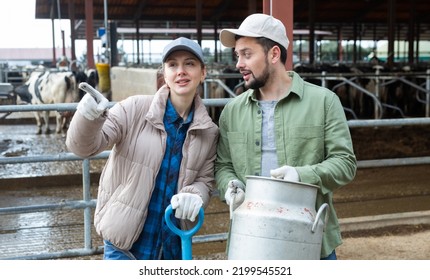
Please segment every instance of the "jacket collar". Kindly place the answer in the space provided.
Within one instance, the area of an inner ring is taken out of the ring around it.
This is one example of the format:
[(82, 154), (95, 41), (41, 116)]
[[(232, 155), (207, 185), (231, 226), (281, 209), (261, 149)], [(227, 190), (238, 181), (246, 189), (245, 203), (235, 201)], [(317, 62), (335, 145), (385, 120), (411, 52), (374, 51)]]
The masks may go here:
[(288, 71), (288, 73), (292, 79), (292, 84), (290, 90), (290, 92), (295, 94), (299, 96), (300, 99), (304, 98), (303, 97), (304, 85), (304, 81), (296, 72), (292, 71)]
[[(147, 121), (151, 122), (156, 128), (164, 129), (163, 120), (164, 115), (167, 101), (170, 92), (169, 88), (164, 84), (156, 93), (154, 96), (146, 117)], [(212, 127), (213, 125), (212, 119), (208, 116), (207, 110), (200, 96), (196, 95), (194, 99), (194, 117), (189, 129), (206, 129)]]

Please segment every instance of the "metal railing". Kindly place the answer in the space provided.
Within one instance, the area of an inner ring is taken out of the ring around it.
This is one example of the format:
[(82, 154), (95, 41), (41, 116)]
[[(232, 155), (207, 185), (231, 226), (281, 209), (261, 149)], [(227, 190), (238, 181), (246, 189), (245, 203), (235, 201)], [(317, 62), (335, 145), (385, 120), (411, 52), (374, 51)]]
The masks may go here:
[[(330, 73), (323, 71), (320, 73), (299, 73), (302, 78), (307, 79), (314, 79), (321, 80), (321, 86), (328, 87), (327, 82), (328, 80), (339, 81), (334, 87), (329, 89), (333, 91), (344, 85), (348, 85), (351, 87), (356, 89), (359, 94), (362, 94), (368, 97), (373, 101), (374, 107), (374, 119), (380, 119), (383, 115), (383, 108), (388, 108), (399, 112), (400, 116), (405, 117), (404, 113), (402, 109), (392, 104), (383, 103), (380, 99), (381, 95), (380, 90), (385, 86), (398, 81), (416, 90), (417, 92), (415, 98), (417, 103), (424, 104), (425, 108), (424, 117), (430, 117), (430, 69), (426, 70), (426, 72), (401, 72), (385, 73), (381, 72), (380, 68), (376, 67), (374, 73)], [(360, 78), (371, 79), (375, 81), (374, 93), (366, 89), (357, 81)], [(407, 78), (418, 78), (424, 81), (422, 84), (418, 85), (408, 80)], [(344, 107), (344, 110), (352, 115), (354, 119), (357, 119), (356, 113), (350, 108)], [(423, 93), (425, 97), (422, 100), (418, 92)]]
[[(373, 102), (373, 111), (374, 119), (382, 119), (386, 108), (396, 112), (402, 117), (406, 117), (403, 109), (393, 104), (384, 103), (381, 97), (383, 88), (395, 82), (399, 82), (415, 90), (415, 93), (405, 93), (408, 94), (415, 94), (415, 101), (424, 106), (424, 117), (430, 117), (430, 68), (424, 72), (383, 72), (379, 67), (375, 67), (374, 72), (360, 73), (330, 73), (325, 71), (308, 73), (309, 72), (297, 72), (304, 80), (318, 80), (321, 86), (328, 88), (335, 92), (339, 88), (343, 86), (347, 86), (355, 89), (357, 94), (362, 98), (367, 97)], [(208, 83), (215, 83), (222, 87), (231, 98), (236, 96), (233, 90), (226, 86), (225, 81), (229, 79), (236, 79), (241, 78), (240, 74), (225, 73), (215, 74), (211, 73), (205, 80), (204, 87), (204, 98), (210, 98), (208, 87)], [(374, 87), (373, 91), (368, 90), (360, 81), (360, 79), (370, 80), (374, 80)], [(359, 119), (356, 111), (352, 108), (344, 106), (344, 110), (351, 115), (353, 119)], [(421, 84), (416, 84), (407, 79), (420, 79)], [(329, 88), (329, 81), (336, 81), (332, 88)]]
[[(42, 162), (63, 161), (82, 161), (83, 191), (83, 196), (82, 200), (62, 202), (55, 204), (37, 205), (23, 206), (0, 208), (0, 215), (49, 211), (80, 209), (84, 209), (84, 247), (70, 250), (65, 250), (58, 252), (43, 252), (39, 254), (35, 254), (22, 256), (15, 256), (7, 259), (47, 259), (86, 256), (95, 254), (99, 254), (103, 251), (103, 247), (93, 247), (91, 237), (91, 229), (92, 225), (91, 212), (96, 206), (96, 199), (92, 199), (90, 193), (90, 161), (97, 159), (107, 159), (111, 151), (104, 151), (96, 156), (84, 159), (77, 156), (71, 153), (61, 153), (57, 155), (27, 156), (20, 157), (0, 158), (0, 164), (12, 164)], [(406, 119), (361, 120), (349, 120), (348, 124), (350, 128), (359, 127), (399, 126), (416, 125), (430, 125), (430, 118), (410, 118)], [(76, 110), (77, 103), (68, 103), (64, 104), (28, 105), (8, 105), (0, 106), (0, 113), (9, 112), (47, 111), (72, 111)], [(430, 164), (430, 157), (416, 157), (412, 158), (401, 158), (359, 161), (358, 168), (368, 168), (384, 166), (394, 166), (424, 164)], [(214, 234), (195, 236), (192, 238), (193, 243), (202, 243), (218, 241), (225, 241), (227, 238), (227, 233), (222, 233), (218, 234)], [(203, 99), (205, 106), (224, 106), (230, 99)], [(109, 105), (113, 106), (114, 102)]]

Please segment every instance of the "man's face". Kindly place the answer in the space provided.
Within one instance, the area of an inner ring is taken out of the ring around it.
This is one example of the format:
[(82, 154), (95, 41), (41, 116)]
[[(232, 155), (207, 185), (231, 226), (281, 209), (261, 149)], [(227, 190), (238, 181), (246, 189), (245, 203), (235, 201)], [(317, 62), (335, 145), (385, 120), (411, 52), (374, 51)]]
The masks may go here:
[(242, 37), (236, 41), (235, 50), (237, 58), (237, 62), (236, 66), (239, 70), (243, 77), (245, 83), (245, 87), (253, 89), (257, 89), (265, 85), (269, 77), (270, 73), (269, 68), (269, 64), (267, 60), (267, 56), (264, 51), (263, 47), (259, 44), (255, 38), (247, 37)]

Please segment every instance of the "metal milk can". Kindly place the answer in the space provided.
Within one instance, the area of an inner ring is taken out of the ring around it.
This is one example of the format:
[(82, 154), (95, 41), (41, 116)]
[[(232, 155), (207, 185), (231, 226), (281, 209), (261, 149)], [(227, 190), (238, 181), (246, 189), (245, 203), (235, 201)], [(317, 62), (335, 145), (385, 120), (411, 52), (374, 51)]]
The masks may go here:
[(319, 260), (323, 233), (328, 213), (328, 204), (323, 204), (316, 212), (315, 208), (317, 192), (319, 187), (314, 185), (258, 176), (247, 176), (245, 200), (233, 213), (228, 247), (227, 251), (228, 259), (242, 260), (247, 259), (256, 259), (266, 260), (270, 259), (285, 260)]

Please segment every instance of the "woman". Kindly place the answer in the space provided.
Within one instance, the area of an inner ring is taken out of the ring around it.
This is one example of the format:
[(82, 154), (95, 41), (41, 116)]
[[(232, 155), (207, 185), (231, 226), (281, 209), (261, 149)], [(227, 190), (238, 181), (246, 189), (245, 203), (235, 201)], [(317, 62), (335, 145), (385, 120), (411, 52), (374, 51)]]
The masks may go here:
[(139, 95), (130, 97), (107, 109), (108, 99), (100, 97), (99, 103), (87, 93), (77, 106), (77, 112), (71, 122), (66, 141), (67, 147), (74, 153), (83, 157), (93, 156), (110, 147), (112, 151), (101, 175), (94, 221), (97, 232), (103, 237), (105, 246), (104, 259), (181, 259), (181, 239), (168, 229), (164, 220), (164, 211), (170, 203), (175, 211), (175, 216), (183, 229), (191, 228), (200, 209), (207, 206), (214, 187), (214, 164), (218, 134), (218, 128), (209, 116), (203, 103), (197, 92), (206, 76), (206, 70), (201, 47), (194, 41), (181, 37), (171, 42), (164, 48), (162, 56), (162, 67), (165, 83), (154, 95)]

